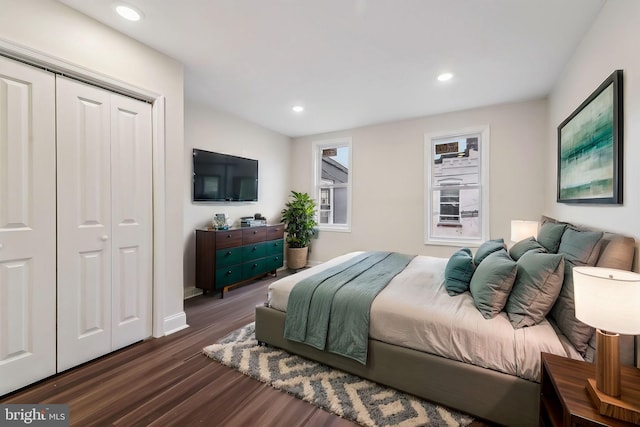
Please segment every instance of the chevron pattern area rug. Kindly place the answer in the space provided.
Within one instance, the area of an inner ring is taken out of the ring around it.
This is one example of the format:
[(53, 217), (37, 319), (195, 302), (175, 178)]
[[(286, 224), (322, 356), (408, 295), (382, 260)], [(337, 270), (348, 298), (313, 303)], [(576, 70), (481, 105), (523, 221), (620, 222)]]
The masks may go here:
[(217, 343), (204, 348), (204, 354), (255, 379), (269, 384), (273, 387), (286, 392), (346, 419), (364, 426), (465, 426), (474, 421), (471, 417), (363, 379), (272, 347), (258, 345), (254, 335), (254, 324), (252, 323), (227, 336)]

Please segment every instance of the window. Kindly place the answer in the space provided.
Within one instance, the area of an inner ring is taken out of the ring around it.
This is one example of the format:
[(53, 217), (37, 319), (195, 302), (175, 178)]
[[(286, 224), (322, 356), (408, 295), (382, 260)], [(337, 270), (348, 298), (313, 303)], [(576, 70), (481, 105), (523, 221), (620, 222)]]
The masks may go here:
[(314, 150), (314, 184), (317, 203), (319, 228), (325, 230), (350, 231), (351, 185), (351, 138), (326, 141), (320, 141), (313, 144)]
[(425, 178), (426, 182), (425, 207), (425, 244), (464, 244), (472, 246), (478, 245), (488, 239), (489, 234), (488, 201), (489, 188), (488, 184), (489, 126), (435, 135), (425, 135)]
[(460, 218), (460, 211), (459, 207), (460, 191), (459, 189), (443, 189), (440, 193), (439, 201), (440, 205), (439, 219), (438, 224), (456, 226), (461, 227)]

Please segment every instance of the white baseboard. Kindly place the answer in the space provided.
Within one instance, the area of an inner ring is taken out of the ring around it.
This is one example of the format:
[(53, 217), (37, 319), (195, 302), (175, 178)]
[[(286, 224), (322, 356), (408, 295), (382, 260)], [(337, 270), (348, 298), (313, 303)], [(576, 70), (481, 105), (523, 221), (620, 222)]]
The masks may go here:
[(191, 286), (191, 287), (184, 288), (183, 295), (183, 299), (187, 299), (200, 295), (204, 294), (203, 293), (202, 289), (196, 288), (195, 286)]
[(169, 316), (164, 319), (164, 326), (165, 336), (172, 334), (181, 330), (190, 327), (186, 322), (186, 315), (184, 311)]
[[(307, 264), (305, 268), (307, 268), (312, 267), (323, 263), (319, 261), (307, 261)], [(282, 267), (282, 269), (277, 270), (279, 271), (284, 270), (288, 270), (288, 267), (285, 260), (284, 267)]]

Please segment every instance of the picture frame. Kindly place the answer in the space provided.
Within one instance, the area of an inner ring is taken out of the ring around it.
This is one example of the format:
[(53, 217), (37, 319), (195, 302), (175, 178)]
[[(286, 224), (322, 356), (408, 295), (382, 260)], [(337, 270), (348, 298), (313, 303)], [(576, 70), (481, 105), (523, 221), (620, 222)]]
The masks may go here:
[(623, 70), (616, 70), (568, 117), (558, 126), (557, 181), (557, 203), (612, 204), (622, 204), (623, 200)]

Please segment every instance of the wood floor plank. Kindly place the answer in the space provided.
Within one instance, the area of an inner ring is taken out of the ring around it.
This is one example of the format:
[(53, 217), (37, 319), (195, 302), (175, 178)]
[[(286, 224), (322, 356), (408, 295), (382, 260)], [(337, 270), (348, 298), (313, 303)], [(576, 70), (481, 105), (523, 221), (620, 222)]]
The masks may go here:
[[(138, 343), (0, 398), (0, 403), (65, 403), (70, 405), (71, 421), (72, 426), (260, 426), (281, 426), (285, 427), (306, 426), (346, 427), (354, 424), (222, 365), (204, 356), (202, 348), (217, 341), (232, 331), (254, 320), (255, 307), (266, 300), (268, 286), (274, 279), (266, 278), (232, 290), (222, 299), (217, 295), (200, 296), (185, 301), (185, 310), (189, 327), (169, 336)], [(479, 422), (474, 422), (474, 427), (490, 426)]]
[(174, 408), (180, 404), (185, 398), (185, 396), (196, 396), (209, 384), (215, 381), (225, 381), (224, 373), (221, 365), (210, 365), (210, 361), (204, 356), (201, 360), (201, 362), (208, 365), (202, 369), (193, 369), (189, 375), (184, 375), (180, 381), (171, 382), (169, 385), (154, 393), (148, 399), (141, 399), (133, 405), (126, 414), (124, 414), (113, 421), (113, 425), (126, 427), (132, 425), (148, 425), (159, 418), (170, 408)]
[[(171, 397), (164, 394), (167, 389), (172, 389), (179, 384), (188, 384), (191, 391), (196, 394), (199, 388), (203, 387), (205, 377), (210, 381), (215, 378), (215, 374), (207, 375), (205, 368), (211, 364), (201, 360), (190, 363), (182, 363), (172, 366), (167, 366), (161, 369), (143, 374), (141, 372), (118, 376), (125, 379), (126, 383), (112, 381), (101, 385), (102, 390), (106, 389), (113, 390), (107, 399), (103, 397), (103, 392), (96, 393), (85, 397), (82, 402), (75, 405), (75, 419), (80, 423), (85, 423), (89, 420), (94, 420), (103, 425), (128, 415), (147, 402), (153, 401), (158, 399), (166, 401)], [(185, 395), (177, 395), (176, 399), (183, 400)], [(121, 392), (126, 389), (126, 393)]]

